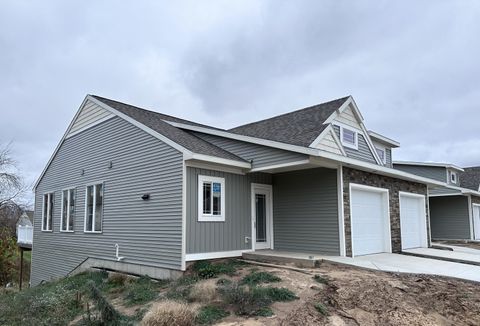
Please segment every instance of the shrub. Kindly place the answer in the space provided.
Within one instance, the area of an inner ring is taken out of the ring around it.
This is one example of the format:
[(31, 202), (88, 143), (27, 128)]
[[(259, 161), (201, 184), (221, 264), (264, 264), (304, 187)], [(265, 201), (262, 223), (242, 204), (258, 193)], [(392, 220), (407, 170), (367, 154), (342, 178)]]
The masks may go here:
[(10, 230), (6, 227), (0, 229), (0, 286), (4, 285), (15, 280), (16, 282), (17, 274), (17, 254), (16, 240), (11, 234)]
[(317, 274), (313, 276), (313, 279), (317, 282), (323, 284), (328, 284), (328, 279), (327, 279), (324, 277), (320, 275)]
[(167, 300), (154, 304), (152, 307), (145, 315), (141, 323), (145, 326), (194, 326), (198, 308), (195, 306), (177, 302), (175, 301)]
[(324, 304), (320, 303), (316, 303), (315, 305), (314, 303), (314, 308), (320, 313), (325, 316), (328, 315), (328, 310), (326, 306)]
[(130, 278), (126, 275), (121, 273), (111, 273), (108, 278), (107, 283), (110, 287), (120, 287), (125, 285), (129, 279)]
[[(121, 316), (115, 309), (102, 294), (96, 286), (94, 281), (89, 281), (87, 285), (89, 289), (89, 294), (91, 298), (95, 305), (96, 310), (98, 310), (100, 314), (100, 319), (104, 324), (108, 324), (117, 323), (121, 318)], [(91, 316), (88, 316), (89, 321)]]
[(165, 282), (154, 282), (148, 276), (143, 276), (128, 284), (125, 296), (127, 303), (131, 305), (138, 304), (142, 304), (151, 301), (157, 297), (158, 293), (158, 288), (167, 283)]
[(274, 315), (274, 313), (270, 307), (263, 307), (259, 309), (255, 312), (256, 317), (257, 316), (264, 317), (269, 317)]
[(263, 283), (267, 283), (280, 282), (281, 280), (282, 279), (277, 276), (273, 275), (272, 273), (266, 272), (260, 272), (254, 271), (242, 278), (241, 284), (246, 284), (251, 286), (256, 285)]
[(228, 316), (230, 313), (219, 307), (209, 305), (209, 306), (202, 307), (199, 311), (196, 320), (196, 322), (200, 324), (206, 324), (208, 325), (220, 320)]
[(206, 281), (194, 284), (190, 291), (189, 295), (189, 299), (193, 301), (195, 301), (203, 303), (209, 303), (213, 301), (217, 298), (217, 289), (215, 283), (210, 281)]
[(225, 263), (225, 262), (212, 263), (209, 261), (198, 261), (193, 265), (193, 269), (198, 276), (203, 279), (214, 278), (221, 274), (234, 275), (236, 271), (235, 261), (232, 260)]

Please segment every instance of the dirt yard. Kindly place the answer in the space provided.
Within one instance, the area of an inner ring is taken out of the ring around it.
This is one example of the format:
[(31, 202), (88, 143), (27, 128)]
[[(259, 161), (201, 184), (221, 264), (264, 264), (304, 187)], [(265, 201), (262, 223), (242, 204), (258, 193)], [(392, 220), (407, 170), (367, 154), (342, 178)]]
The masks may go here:
[(479, 249), (480, 251), (480, 242), (466, 241), (456, 241), (450, 240), (448, 241), (435, 241), (433, 244), (437, 243), (440, 244), (456, 246), (466, 247), (474, 249)]
[[(302, 272), (278, 268), (256, 266), (256, 268), (275, 274), (283, 280), (277, 286), (288, 287), (300, 298), (294, 302), (276, 303), (272, 306), (275, 315), (271, 317), (261, 317), (246, 319), (232, 315), (222, 320), (219, 325), (227, 326), (240, 325), (399, 325), (480, 325), (480, 283), (470, 282), (433, 276), (397, 274), (367, 270), (347, 266), (324, 263), (319, 269), (309, 270)], [(322, 282), (318, 282), (313, 279), (312, 275), (320, 275)], [(248, 271), (247, 267), (242, 274)]]

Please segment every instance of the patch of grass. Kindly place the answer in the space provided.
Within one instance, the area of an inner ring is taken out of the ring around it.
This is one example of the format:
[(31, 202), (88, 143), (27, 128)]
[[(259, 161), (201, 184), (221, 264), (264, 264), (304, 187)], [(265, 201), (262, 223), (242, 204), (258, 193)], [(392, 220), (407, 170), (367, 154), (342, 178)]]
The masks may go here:
[(128, 305), (143, 304), (153, 300), (158, 296), (158, 289), (166, 285), (169, 281), (157, 282), (151, 280), (148, 276), (143, 276), (137, 279), (136, 279), (127, 285), (126, 290), (124, 297)]
[(246, 264), (246, 263), (237, 260), (231, 259), (231, 260), (216, 262), (213, 263), (209, 261), (197, 261), (193, 266), (193, 271), (201, 278), (206, 279), (210, 278), (214, 278), (222, 274), (225, 274), (231, 276), (235, 275), (237, 268), (240, 268)]
[(313, 278), (317, 283), (324, 284), (328, 284), (328, 279), (320, 275), (317, 274), (313, 276)]
[(219, 307), (209, 305), (201, 308), (198, 313), (196, 320), (196, 322), (202, 325), (209, 325), (226, 317), (231, 314), (229, 312)]
[(217, 285), (222, 286), (226, 286), (231, 285), (233, 281), (230, 279), (224, 278), (220, 278), (216, 283)]
[(200, 280), (198, 276), (194, 275), (186, 275), (181, 277), (172, 283), (169, 289), (165, 295), (167, 299), (181, 301), (188, 301), (189, 299), (191, 288), (195, 284)]
[(218, 298), (217, 287), (213, 280), (205, 280), (207, 281), (200, 282), (193, 285), (190, 291), (189, 296), (189, 300), (202, 303), (209, 303), (214, 302)]
[(277, 276), (276, 276), (271, 273), (267, 272), (262, 272), (254, 271), (244, 277), (241, 281), (241, 284), (244, 284), (252, 286), (264, 283), (269, 283), (280, 282), (281, 280), (282, 279)]
[(251, 290), (253, 294), (253, 295), (259, 297), (265, 297), (269, 299), (274, 302), (285, 302), (292, 301), (298, 299), (298, 297), (290, 290), (286, 288), (264, 287), (255, 287)]
[(324, 304), (320, 303), (315, 303), (314, 306), (315, 309), (321, 314), (325, 316), (329, 315), (328, 314), (328, 310), (327, 308)]
[(256, 316), (263, 317), (269, 317), (274, 315), (274, 314), (273, 310), (269, 307), (262, 307), (256, 311), (255, 314)]

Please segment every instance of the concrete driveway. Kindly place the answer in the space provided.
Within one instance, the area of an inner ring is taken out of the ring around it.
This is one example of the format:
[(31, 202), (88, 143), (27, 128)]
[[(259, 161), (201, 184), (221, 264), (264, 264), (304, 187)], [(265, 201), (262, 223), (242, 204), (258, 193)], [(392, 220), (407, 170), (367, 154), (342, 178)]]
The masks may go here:
[(469, 248), (457, 246), (445, 245), (435, 245), (436, 247), (445, 249), (427, 248), (417, 248), (404, 250), (404, 252), (421, 257), (428, 258), (439, 259), (447, 261), (476, 265), (480, 266), (480, 250)]
[(473, 281), (480, 282), (480, 266), (471, 265), (434, 259), (418, 257), (400, 254), (386, 253), (375, 254), (355, 257), (356, 258), (344, 257), (322, 257), (323, 260), (366, 268), (392, 272), (398, 272), (420, 274), (426, 274), (443, 276), (459, 278)]

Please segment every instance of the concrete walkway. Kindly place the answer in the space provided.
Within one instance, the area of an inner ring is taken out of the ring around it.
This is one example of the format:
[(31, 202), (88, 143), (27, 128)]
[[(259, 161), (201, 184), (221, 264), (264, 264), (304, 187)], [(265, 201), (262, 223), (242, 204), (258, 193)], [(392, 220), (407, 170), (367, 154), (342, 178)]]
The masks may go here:
[(446, 260), (447, 261), (458, 262), (467, 264), (478, 265), (480, 266), (480, 250), (475, 249), (456, 246), (438, 245), (439, 247), (443, 247), (448, 248), (454, 250), (446, 250), (431, 248), (418, 248), (403, 250), (406, 253), (419, 256), (421, 257)]
[(421, 274), (426, 274), (453, 277), (480, 282), (480, 266), (476, 266), (427, 258), (416, 257), (407, 255), (387, 253), (382, 253), (373, 255), (359, 256), (354, 258), (346, 257), (333, 257), (323, 256), (322, 259), (328, 261), (366, 268), (385, 271)]

